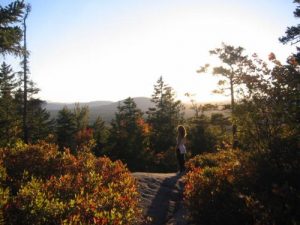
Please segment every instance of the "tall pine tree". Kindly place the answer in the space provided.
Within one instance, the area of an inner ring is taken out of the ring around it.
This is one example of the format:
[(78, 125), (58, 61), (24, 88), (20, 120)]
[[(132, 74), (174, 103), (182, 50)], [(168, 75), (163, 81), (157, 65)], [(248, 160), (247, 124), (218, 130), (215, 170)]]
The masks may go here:
[[(251, 60), (249, 60), (247, 55), (244, 54), (244, 48), (240, 47), (236, 47), (222, 43), (222, 47), (210, 51), (210, 55), (216, 55), (220, 61), (220, 65), (216, 66), (212, 68), (212, 74), (223, 78), (218, 81), (219, 90), (216, 90), (215, 93), (222, 94), (229, 94), (231, 98), (232, 120), (232, 130), (233, 148), (237, 147), (237, 128), (235, 122), (235, 113), (236, 97), (240, 94), (245, 95), (244, 88), (243, 90), (242, 85), (252, 85), (252, 82), (245, 83), (245, 80), (255, 78), (250, 76), (253, 73), (255, 73), (255, 68)], [(206, 73), (210, 66), (211, 65), (207, 64), (201, 67), (197, 72), (200, 73)]]
[(168, 150), (172, 146), (176, 145), (176, 127), (182, 122), (183, 118), (183, 114), (182, 112), (184, 108), (180, 101), (175, 99), (175, 93), (173, 89), (164, 82), (162, 77), (160, 77), (157, 82), (154, 86), (154, 92), (151, 100), (155, 105), (155, 107), (151, 108), (147, 111), (148, 116), (147, 120), (151, 128), (150, 142), (152, 149), (156, 152), (163, 152)]

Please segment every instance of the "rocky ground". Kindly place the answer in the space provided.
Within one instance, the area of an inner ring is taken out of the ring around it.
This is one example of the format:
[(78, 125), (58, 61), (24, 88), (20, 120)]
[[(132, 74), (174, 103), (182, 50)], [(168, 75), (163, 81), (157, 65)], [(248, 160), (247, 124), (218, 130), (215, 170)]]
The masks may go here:
[(133, 176), (137, 179), (139, 186), (139, 190), (142, 198), (140, 203), (145, 215), (151, 218), (150, 225), (187, 225), (187, 213), (183, 205), (182, 198), (183, 184), (182, 180), (182, 176), (174, 173), (133, 173)]

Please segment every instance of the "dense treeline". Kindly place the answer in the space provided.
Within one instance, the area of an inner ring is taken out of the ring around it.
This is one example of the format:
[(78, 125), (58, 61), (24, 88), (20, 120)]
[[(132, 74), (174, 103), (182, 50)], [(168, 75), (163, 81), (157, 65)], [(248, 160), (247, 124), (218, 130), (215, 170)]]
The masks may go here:
[[(113, 120), (107, 125), (99, 116), (94, 123), (89, 124), (89, 111), (88, 107), (81, 107), (77, 104), (73, 110), (66, 107), (59, 111), (55, 125), (55, 130), (53, 137), (53, 141), (58, 144), (61, 150), (65, 148), (70, 148), (72, 153), (76, 154), (82, 148), (88, 146), (96, 156), (108, 156), (113, 160), (121, 159), (133, 171), (176, 171), (176, 162), (174, 154), (174, 147), (176, 144), (176, 128), (178, 124), (185, 123), (191, 132), (191, 137), (189, 145), (195, 150), (191, 151), (191, 155), (195, 155), (207, 150), (214, 151), (221, 145), (220, 138), (222, 136), (225, 142), (225, 137), (229, 130), (230, 122), (223, 114), (212, 114), (211, 117), (204, 116), (203, 113), (185, 121), (183, 117), (183, 106), (181, 102), (175, 99), (175, 91), (160, 77), (154, 87), (154, 93), (151, 100), (155, 105), (147, 111), (143, 112), (139, 109), (133, 99), (129, 97), (119, 104)], [(200, 145), (199, 140), (204, 142)], [(195, 140), (192, 137), (197, 137)]]
[[(118, 106), (113, 120), (107, 125), (99, 116), (94, 123), (89, 124), (89, 108), (77, 105), (72, 110), (65, 107), (60, 110), (56, 119), (51, 121), (49, 114), (43, 107), (43, 101), (34, 97), (38, 91), (33, 82), (24, 82), (24, 73), (29, 72), (28, 67), (21, 72), (15, 70), (3, 60), (0, 70), (0, 223), (5, 221), (9, 224), (63, 224), (77, 224), (82, 221), (86, 224), (134, 224), (140, 215), (137, 205), (138, 200), (135, 182), (124, 164), (132, 171), (176, 171), (175, 144), (176, 146), (176, 127), (183, 123), (187, 129), (187, 147), (189, 160), (184, 193), (185, 201), (190, 213), (190, 219), (198, 224), (299, 224), (300, 219), (298, 207), (300, 203), (299, 194), (300, 161), (299, 148), (299, 118), (300, 80), (299, 53), (289, 57), (286, 63), (279, 62), (273, 52), (269, 56), (269, 61), (265, 62), (255, 54), (247, 55), (242, 47), (236, 47), (223, 43), (221, 47), (211, 50), (211, 54), (219, 59), (220, 65), (203, 65), (197, 73), (211, 73), (221, 77), (216, 92), (228, 94), (231, 98), (230, 115), (221, 113), (205, 116), (203, 111), (211, 109), (212, 105), (198, 105), (191, 98), (192, 108), (196, 113), (192, 118), (184, 119), (182, 103), (175, 98), (175, 90), (160, 77), (155, 85), (151, 100), (154, 106), (145, 112), (140, 110), (132, 98), (128, 98)], [(24, 39), (24, 24), (30, 8), (22, 1), (16, 1), (7, 6), (0, 8), (0, 51), (2, 55), (11, 54), (22, 58), (22, 68), (28, 61), (29, 53), (20, 42)], [(288, 28), (285, 36), (279, 39), (284, 43), (297, 43), (299, 39), (299, 26)], [(295, 12), (295, 17), (299, 17), (299, 6)]]

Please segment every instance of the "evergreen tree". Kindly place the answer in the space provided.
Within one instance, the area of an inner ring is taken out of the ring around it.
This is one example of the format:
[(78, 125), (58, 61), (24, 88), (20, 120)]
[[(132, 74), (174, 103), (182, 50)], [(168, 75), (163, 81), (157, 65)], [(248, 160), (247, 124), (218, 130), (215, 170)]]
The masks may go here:
[(13, 92), (17, 86), (17, 83), (15, 79), (15, 73), (13, 73), (11, 66), (6, 64), (7, 63), (3, 62), (0, 69), (0, 97), (5, 98), (13, 98)]
[[(17, 103), (13, 99), (13, 91), (16, 85), (14, 75), (11, 68), (7, 65), (4, 62), (1, 66), (1, 78), (0, 85), (1, 92), (0, 103), (0, 132), (1, 137), (0, 139), (1, 145), (5, 145), (14, 143), (18, 136), (21, 130), (20, 127), (20, 119), (18, 116), (17, 108), (18, 110)], [(9, 54), (17, 55), (21, 55), (23, 51), (21, 44), (22, 38), (22, 29), (19, 24), (23, 18), (25, 7), (24, 1), (15, 1), (4, 7), (0, 5), (0, 54), (4, 55)]]
[(20, 117), (18, 114), (16, 101), (14, 99), (14, 92), (17, 85), (15, 78), (15, 74), (12, 70), (10, 66), (3, 62), (0, 69), (0, 145), (3, 146), (14, 143), (19, 135), (21, 130), (20, 129)]
[[(34, 97), (34, 95), (38, 93), (39, 89), (35, 88), (34, 83), (30, 81), (28, 89), (28, 95), (29, 99), (27, 101), (26, 119), (27, 135), (27, 141), (33, 143), (39, 140), (46, 138), (50, 134), (54, 132), (54, 127), (55, 121), (51, 119), (49, 114), (44, 107), (44, 101)], [(20, 86), (15, 92), (14, 99), (15, 105), (16, 103), (17, 113), (19, 118), (24, 119), (24, 92)], [(18, 137), (24, 139), (24, 120), (23, 119), (20, 129), (22, 131), (23, 135)]]
[(96, 156), (100, 156), (105, 154), (104, 147), (106, 146), (109, 133), (108, 129), (105, 124), (105, 123), (101, 117), (99, 116), (98, 116), (92, 126), (94, 133), (93, 137), (94, 137), (95, 142), (95, 146), (93, 150)]
[(39, 99), (30, 99), (28, 103), (28, 137), (29, 142), (34, 143), (39, 140), (43, 140), (47, 138), (49, 134), (53, 133), (54, 131), (54, 125), (55, 121), (54, 120), (50, 118), (50, 116), (49, 111), (48, 113), (44, 107), (43, 109), (44, 102)]
[(155, 105), (155, 107), (151, 108), (147, 111), (148, 116), (147, 120), (151, 128), (150, 142), (152, 149), (156, 152), (163, 152), (167, 150), (172, 146), (176, 145), (176, 127), (182, 122), (183, 118), (182, 109), (183, 111), (183, 106), (179, 100), (175, 101), (175, 94), (172, 88), (164, 82), (162, 77), (160, 77), (157, 82), (154, 86), (154, 92), (151, 100)]
[[(284, 36), (278, 39), (284, 44), (290, 43), (293, 45), (294, 45), (300, 42), (300, 24), (297, 24), (299, 25), (288, 27), (287, 29)], [(294, 4), (295, 3), (298, 5), (294, 12), (294, 16), (299, 19), (300, 15), (300, 0), (294, 0)], [(294, 57), (298, 63), (299, 65), (300, 63), (300, 49), (298, 46), (297, 49), (297, 54), (294, 54)]]
[(58, 116), (56, 120), (56, 129), (57, 141), (61, 150), (65, 147), (71, 148), (74, 154), (77, 150), (77, 148), (85, 143), (89, 142), (90, 139), (92, 139), (93, 134), (92, 130), (88, 127), (89, 117), (89, 111), (88, 107), (82, 107), (81, 108), (79, 104), (75, 104), (75, 107), (73, 111), (65, 107), (58, 112)]
[(147, 125), (144, 121), (143, 114), (140, 109), (137, 108), (136, 104), (132, 98), (127, 98), (122, 104), (118, 106), (118, 110), (115, 115), (115, 119), (111, 123), (111, 128), (109, 142), (112, 145), (111, 148), (110, 156), (115, 159), (119, 159), (126, 163), (131, 170), (140, 170), (145, 168), (145, 150), (147, 146), (147, 133), (148, 135)]
[(74, 115), (76, 119), (76, 127), (77, 131), (80, 131), (86, 129), (88, 127), (89, 117), (89, 110), (88, 106), (79, 107), (81, 106), (77, 103), (75, 105), (74, 111)]
[[(20, 138), (20, 132), (23, 133), (23, 139), (26, 143), (30, 141), (35, 141), (45, 137), (49, 134), (52, 124), (49, 118), (49, 114), (42, 107), (43, 102), (38, 99), (35, 99), (33, 95), (38, 93), (38, 89), (34, 87), (34, 83), (28, 79), (29, 70), (28, 67), (28, 60), (29, 52), (27, 51), (26, 34), (26, 21), (31, 9), (29, 4), (25, 5), (24, 1), (15, 1), (6, 7), (0, 6), (0, 53), (4, 55), (7, 54), (22, 55), (23, 57), (21, 64), (23, 68), (22, 76), (19, 82), (16, 82), (15, 75), (10, 67), (4, 63), (1, 66), (0, 80), (1, 116), (2, 130), (5, 130), (2, 137), (8, 142), (8, 139), (3, 137), (7, 136), (10, 137), (9, 143), (12, 143), (12, 139)], [(23, 121), (23, 125), (20, 127), (20, 117)], [(22, 37), (24, 42), (22, 47), (21, 45)], [(22, 29), (18, 24), (22, 22)]]
[(58, 112), (58, 116), (56, 120), (56, 130), (57, 140), (59, 147), (62, 151), (64, 147), (72, 148), (71, 149), (74, 153), (75, 149), (75, 135), (77, 131), (75, 115), (66, 107), (63, 108), (63, 109)]
[(9, 54), (20, 55), (22, 52), (21, 39), (22, 41), (22, 28), (16, 23), (18, 23), (22, 20), (24, 12), (25, 6), (25, 5), (24, 1), (15, 1), (11, 3), (8, 6), (4, 7), (0, 5), (0, 54), (4, 55)]

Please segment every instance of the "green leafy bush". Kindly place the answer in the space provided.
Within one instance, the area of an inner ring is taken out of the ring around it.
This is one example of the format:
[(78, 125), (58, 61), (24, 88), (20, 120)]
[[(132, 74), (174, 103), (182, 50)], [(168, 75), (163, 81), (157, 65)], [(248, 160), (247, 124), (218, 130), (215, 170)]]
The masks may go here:
[(57, 146), (48, 144), (43, 142), (36, 145), (23, 145), (13, 149), (2, 149), (0, 154), (6, 166), (8, 175), (5, 183), (6, 187), (14, 189), (15, 193), (4, 204), (4, 213), (6, 224), (134, 224), (139, 220), (141, 213), (138, 207), (138, 194), (135, 181), (121, 161), (112, 162), (109, 158), (96, 158), (90, 153), (86, 152), (82, 152), (75, 156), (69, 153), (69, 151), (61, 152), (57, 151)]

